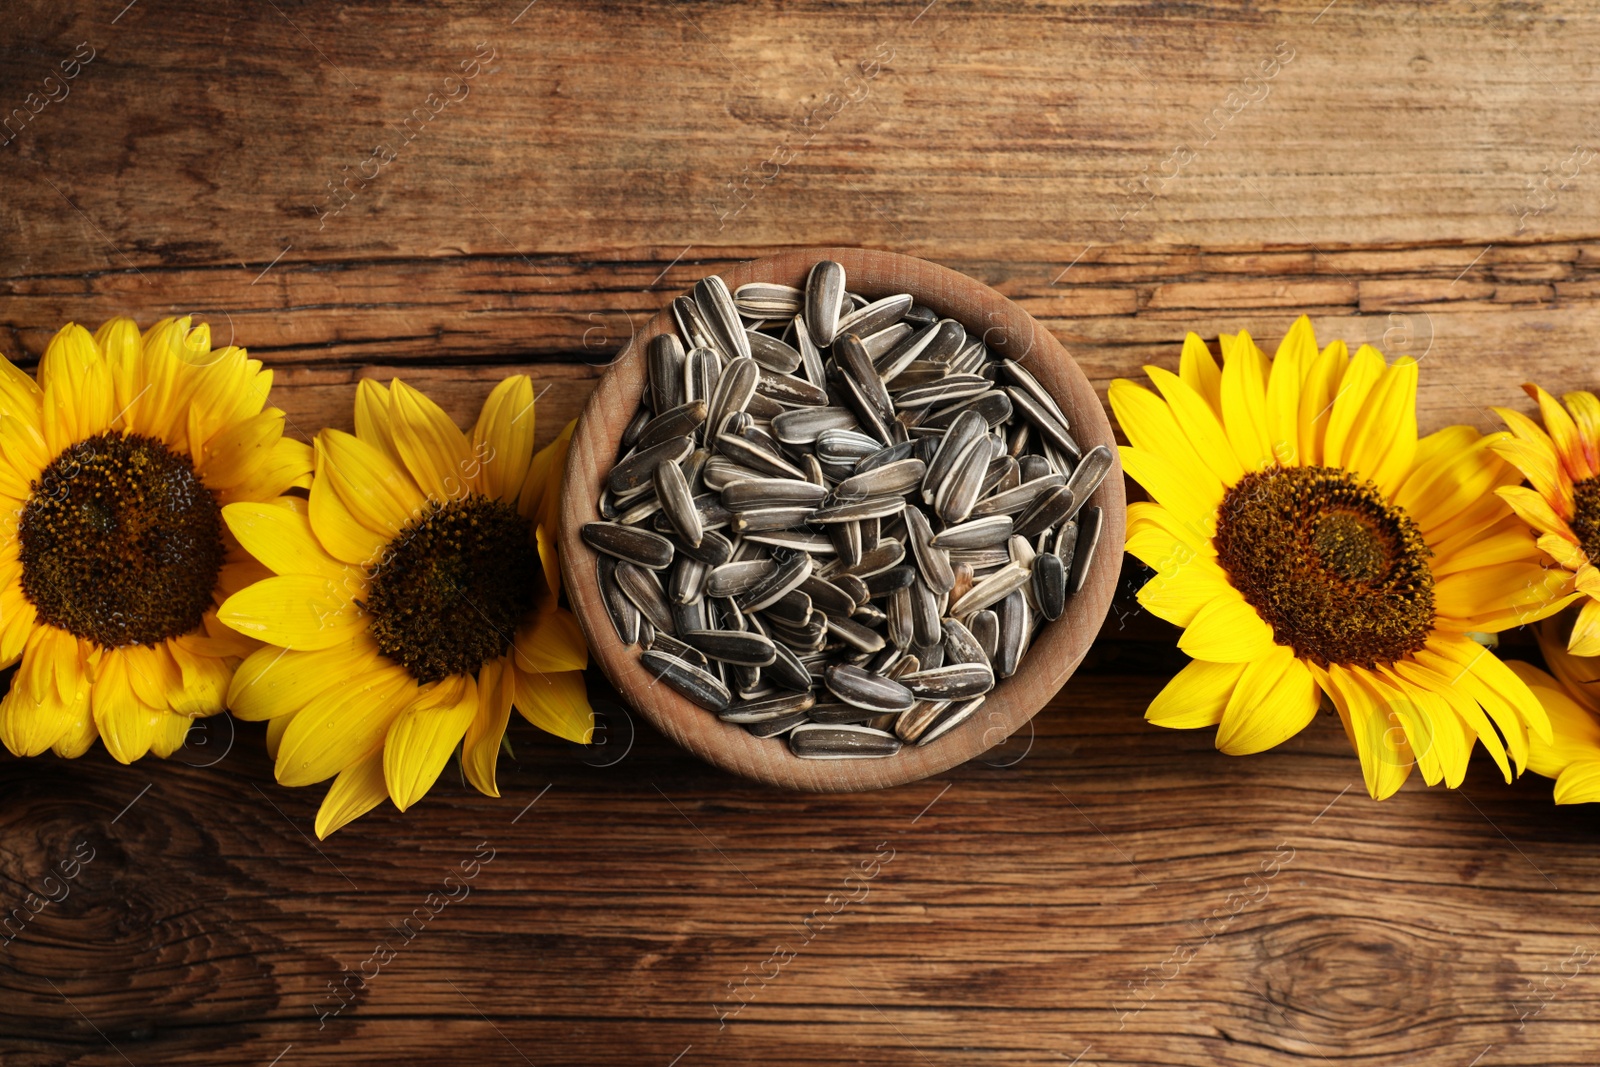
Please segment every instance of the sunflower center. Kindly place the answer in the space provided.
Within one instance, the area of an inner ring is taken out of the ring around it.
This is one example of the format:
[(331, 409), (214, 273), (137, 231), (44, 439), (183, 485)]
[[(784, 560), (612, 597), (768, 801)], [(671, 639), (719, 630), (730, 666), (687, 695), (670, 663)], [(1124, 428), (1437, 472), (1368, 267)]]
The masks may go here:
[(1591, 561), (1600, 560), (1600, 478), (1589, 478), (1574, 483), (1574, 516), (1570, 523), (1573, 533), (1577, 536), (1580, 546)]
[(214, 495), (198, 478), (190, 461), (154, 438), (109, 432), (79, 442), (60, 453), (34, 482), (19, 522), (22, 589), (43, 622), (106, 647), (156, 643), (196, 629), (209, 609), (224, 557), (220, 511)]
[(1231, 584), (1273, 629), (1275, 640), (1323, 667), (1332, 664), (1371, 666), (1391, 663), (1421, 649), (1434, 623), (1433, 578), (1428, 562), (1431, 552), (1411, 516), (1385, 502), (1375, 486), (1337, 468), (1279, 468), (1248, 475), (1227, 492), (1220, 507), (1214, 544)]
[(476, 673), (485, 661), (506, 654), (516, 629), (534, 605), (541, 570), (537, 550), (530, 542), (528, 522), (510, 504), (475, 493), (442, 505), (435, 503), (392, 541), (370, 575), (370, 595), (366, 607), (373, 619), (371, 631), (384, 655), (406, 667), (419, 683), (435, 682), (450, 675)]

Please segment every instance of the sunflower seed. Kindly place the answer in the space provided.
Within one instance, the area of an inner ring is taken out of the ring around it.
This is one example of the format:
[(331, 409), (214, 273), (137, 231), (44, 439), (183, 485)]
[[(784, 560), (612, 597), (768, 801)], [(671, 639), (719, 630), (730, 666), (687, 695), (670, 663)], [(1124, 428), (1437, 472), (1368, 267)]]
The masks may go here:
[(805, 317), (812, 337), (819, 346), (831, 345), (836, 335), (840, 319), (840, 308), (845, 296), (845, 269), (835, 261), (821, 261), (813, 267), (807, 280), (805, 295)]
[(788, 735), (790, 748), (794, 755), (803, 759), (847, 759), (880, 758), (894, 755), (902, 746), (901, 741), (892, 734), (865, 726), (812, 724), (795, 726)]
[(610, 522), (593, 522), (580, 527), (580, 535), (586, 544), (598, 551), (643, 567), (659, 570), (670, 565), (674, 556), (673, 544), (665, 538), (646, 530)]
[(993, 660), (994, 671), (1000, 678), (1010, 678), (1020, 662), (1026, 640), (1031, 630), (1030, 610), (1020, 588), (1013, 591), (1000, 601), (996, 610), (999, 627), (999, 637), (995, 656)]
[(876, 300), (842, 317), (836, 327), (836, 337), (850, 334), (865, 336), (886, 328), (902, 320), (914, 301), (909, 294), (896, 294)]
[(728, 562), (716, 567), (709, 573), (705, 587), (706, 595), (716, 597), (735, 597), (748, 592), (767, 578), (778, 566), (772, 559), (756, 559), (758, 560)]
[(724, 432), (715, 437), (716, 447), (721, 453), (734, 462), (771, 477), (805, 480), (804, 473), (772, 451), (765, 449), (742, 437)]
[(736, 536), (777, 531), (785, 531), (808, 521), (814, 513), (812, 508), (800, 506), (756, 508), (735, 512), (729, 524), (730, 531)]
[(837, 664), (825, 668), (824, 679), (827, 689), (842, 701), (860, 708), (881, 712), (899, 712), (909, 709), (915, 701), (911, 691), (897, 682), (849, 664)]
[(982, 707), (986, 700), (986, 696), (979, 696), (969, 700), (949, 704), (923, 733), (917, 742), (918, 746), (927, 745), (969, 720), (978, 709)]
[(1060, 558), (1052, 553), (1042, 553), (1035, 558), (1032, 565), (1032, 592), (1041, 614), (1047, 621), (1054, 621), (1059, 618), (1064, 609), (1067, 586), (1067, 573)]
[(999, 639), (999, 630), (998, 617), (993, 610), (984, 609), (973, 612), (968, 619), (969, 628), (983, 653), (986, 661), (992, 662), (997, 652)]
[(995, 672), (987, 663), (967, 662), (945, 665), (902, 676), (899, 682), (909, 688), (918, 699), (946, 701), (966, 699), (989, 692), (995, 685)]
[(808, 711), (816, 703), (815, 696), (809, 691), (780, 693), (760, 699), (742, 701), (730, 705), (717, 716), (723, 721), (738, 724), (755, 724), (768, 722)]
[(947, 478), (956, 463), (976, 441), (980, 440), (985, 432), (985, 425), (981, 416), (974, 413), (967, 417), (958, 418), (943, 435), (932, 459), (928, 461), (921, 489), (922, 499), (932, 505), (937, 490)]
[(989, 656), (975, 635), (959, 620), (952, 617), (941, 619), (946, 663), (989, 663)]
[(705, 420), (707, 411), (705, 402), (697, 400), (677, 405), (651, 420), (643, 426), (636, 443), (636, 448), (647, 448), (681, 436), (692, 435)]
[(845, 408), (826, 406), (808, 406), (785, 411), (774, 417), (771, 423), (773, 436), (783, 445), (804, 448), (815, 445), (820, 435), (829, 430), (852, 430), (858, 425), (854, 414)]
[(976, 502), (989, 461), (989, 438), (981, 436), (973, 439), (961, 456), (957, 458), (943, 484), (938, 487), (933, 504), (935, 511), (944, 522), (957, 525), (967, 518)]
[(714, 674), (672, 656), (652, 650), (641, 654), (640, 661), (646, 670), (659, 681), (663, 681), (686, 698), (713, 712), (721, 712), (729, 706), (732, 697), (727, 688)]
[(875, 362), (891, 351), (914, 333), (916, 327), (909, 323), (899, 322), (873, 333), (862, 336), (862, 344), (870, 358)]
[(704, 594), (704, 585), (710, 569), (706, 564), (692, 558), (685, 557), (677, 561), (668, 584), (669, 601), (677, 605), (688, 604), (700, 599)]
[[(705, 530), (702, 518), (693, 501), (688, 484), (679, 465), (675, 462), (665, 461), (657, 465), (654, 474), (654, 485), (662, 510), (680, 537), (691, 546), (698, 546), (704, 537)], [(667, 541), (667, 547), (671, 549), (671, 543)]]
[(796, 554), (786, 561), (778, 562), (772, 571), (746, 592), (735, 598), (740, 610), (747, 612), (758, 611), (777, 600), (803, 583), (811, 574), (814, 565), (810, 555)]
[(861, 724), (878, 713), (833, 700), (829, 694), (830, 699), (819, 701), (808, 711), (809, 719), (813, 722), (823, 724)]
[(650, 483), (654, 469), (661, 462), (680, 463), (690, 455), (694, 449), (693, 439), (689, 435), (663, 442), (650, 448), (636, 451), (616, 464), (608, 476), (607, 485), (615, 494), (627, 494), (631, 490), (639, 490)]
[(746, 335), (752, 357), (761, 367), (783, 374), (792, 374), (802, 365), (802, 357), (799, 351), (779, 339), (755, 330), (749, 330)]
[(856, 334), (846, 332), (841, 334), (835, 341), (832, 347), (839, 366), (861, 391), (863, 397), (871, 403), (880, 416), (892, 416), (894, 406), (887, 390), (861, 340)]
[(762, 282), (740, 285), (733, 293), (734, 302), (740, 313), (747, 317), (762, 320), (791, 317), (799, 313), (803, 305), (803, 294), (801, 290), (782, 284)]
[(722, 373), (723, 360), (718, 350), (708, 344), (690, 350), (686, 358), (685, 373), (684, 401), (709, 400)]
[(691, 350), (698, 348), (712, 346), (715, 342), (711, 328), (701, 313), (692, 296), (680, 296), (674, 300), (672, 306), (673, 316), (684, 346)]
[(827, 623), (828, 631), (847, 644), (862, 652), (877, 652), (885, 647), (885, 639), (882, 635), (867, 627), (848, 618), (830, 616)]
[(682, 640), (711, 659), (733, 664), (756, 667), (764, 667), (772, 663), (776, 657), (775, 647), (770, 639), (760, 633), (718, 630), (695, 630), (682, 633)]
[(597, 557), (597, 582), (618, 639), (625, 645), (638, 644), (640, 633), (640, 612), (625, 595), (615, 581), (614, 573), (617, 562), (612, 556), (602, 554)]
[(645, 569), (625, 561), (619, 561), (614, 572), (615, 581), (623, 593), (637, 608), (642, 616), (657, 629), (671, 633), (675, 631), (672, 608), (654, 571)]
[(828, 494), (826, 488), (805, 480), (765, 478), (753, 478), (726, 484), (722, 489), (721, 498), (724, 506), (736, 511), (762, 507), (817, 507)]
[(1013, 489), (998, 493), (975, 504), (973, 510), (974, 518), (999, 514), (1016, 515), (1026, 510), (1040, 494), (1051, 488), (1064, 485), (1067, 478), (1060, 473), (1052, 473), (1022, 483)]
[(894, 734), (907, 744), (915, 743), (928, 728), (933, 724), (949, 705), (949, 701), (937, 701), (921, 700), (911, 709), (896, 717), (893, 726)]
[(1067, 485), (1080, 505), (1094, 493), (1114, 465), (1114, 458), (1109, 448), (1102, 444), (1083, 454), (1068, 480)]
[(1103, 510), (1097, 506), (1084, 509), (1081, 513), (1082, 517), (1071, 564), (1068, 585), (1068, 594), (1075, 594), (1081, 590), (1092, 562), (1103, 525)]
[(652, 338), (647, 348), (647, 367), (652, 409), (658, 413), (665, 413), (683, 404), (685, 350), (678, 337), (670, 333), (663, 333)]
[(951, 607), (950, 614), (959, 617), (995, 604), (1028, 582), (1031, 576), (1027, 568), (1011, 562), (973, 585), (970, 591)]
[[(839, 502), (853, 501), (882, 496), (903, 496), (919, 485), (925, 473), (926, 465), (919, 459), (907, 458), (868, 468), (842, 481), (834, 490), (833, 499)], [(863, 464), (876, 457), (869, 457)]]
[(859, 521), (896, 515), (907, 506), (904, 496), (889, 495), (829, 505), (818, 509), (811, 514), (809, 521), (816, 524), (824, 524)]
[(1014, 528), (1015, 534), (1027, 538), (1042, 533), (1069, 517), (1076, 509), (1078, 502), (1070, 485), (1060, 485), (1048, 489), (1038, 495), (1016, 520)]
[(729, 359), (747, 358), (751, 355), (749, 342), (735, 302), (724, 281), (720, 276), (710, 275), (697, 282), (693, 291), (695, 303), (712, 332), (714, 339)]
[(1075, 460), (1081, 450), (1062, 422), (1057, 420), (1051, 412), (1044, 408), (1032, 394), (1019, 386), (1006, 386), (1004, 393), (1033, 428), (1051, 445)]

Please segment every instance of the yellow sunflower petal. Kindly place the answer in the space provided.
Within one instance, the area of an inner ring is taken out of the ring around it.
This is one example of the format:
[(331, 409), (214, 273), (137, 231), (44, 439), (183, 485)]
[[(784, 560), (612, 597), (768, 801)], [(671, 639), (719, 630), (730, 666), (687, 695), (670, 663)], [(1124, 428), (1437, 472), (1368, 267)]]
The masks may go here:
[(1519, 470), (1528, 480), (1533, 489), (1565, 520), (1570, 521), (1574, 513), (1574, 505), (1571, 482), (1562, 467), (1558, 456), (1552, 449), (1512, 437), (1500, 437), (1491, 446), (1494, 452)]
[[(0, 704), (0, 740), (15, 756), (37, 756), (56, 744), (72, 723), (69, 705), (59, 697), (53, 681), (54, 665), (51, 659), (56, 650), (55, 641), (42, 635), (50, 634), (53, 628), (40, 627), (25, 653), (22, 666)], [(29, 685), (22, 681), (25, 674), (50, 678), (44, 685)]]
[[(1188, 561), (1160, 569), (1137, 593), (1137, 601), (1158, 618), (1181, 627), (1188, 627), (1200, 611), (1212, 602), (1222, 599), (1238, 600), (1238, 595), (1229, 584), (1225, 574), (1212, 558), (1190, 556)], [(1179, 545), (1174, 551), (1187, 551), (1186, 547)]]
[(1301, 391), (1298, 416), (1302, 461), (1305, 465), (1322, 465), (1325, 459), (1323, 444), (1334, 402), (1349, 362), (1348, 349), (1343, 341), (1337, 340), (1332, 342), (1313, 358), (1303, 361), (1305, 375)]
[(1239, 663), (1252, 661), (1269, 655), (1275, 647), (1272, 630), (1238, 594), (1233, 594), (1212, 601), (1200, 609), (1179, 639), (1179, 648), (1192, 658), (1215, 662)]
[(1179, 377), (1193, 392), (1204, 400), (1220, 423), (1222, 416), (1221, 391), (1221, 371), (1203, 340), (1196, 333), (1190, 332), (1185, 335), (1180, 357)]
[(1411, 357), (1403, 357), (1383, 371), (1369, 393), (1367, 400), (1351, 429), (1346, 451), (1346, 466), (1376, 484), (1385, 496), (1392, 496), (1412, 469), (1418, 441), (1416, 410), (1418, 367)]
[(1328, 466), (1348, 467), (1351, 451), (1351, 435), (1373, 387), (1385, 370), (1384, 360), (1377, 350), (1367, 345), (1362, 345), (1348, 365), (1336, 389), (1323, 438), (1323, 463)]
[(531, 380), (527, 375), (514, 375), (500, 382), (485, 401), (471, 436), (472, 461), (477, 465), (477, 485), (484, 494), (494, 499), (515, 501), (522, 488), (534, 453), (535, 398)]
[(1308, 317), (1302, 314), (1293, 324), (1281, 342), (1273, 359), (1266, 395), (1267, 430), (1272, 452), (1282, 466), (1298, 466), (1306, 463), (1304, 446), (1300, 432), (1299, 409), (1304, 375), (1318, 356), (1314, 332)]
[(287, 437), (280, 437), (239, 483), (226, 487), (216, 487), (219, 503), (252, 502), (268, 501), (291, 488), (310, 489), (313, 467), (313, 448), (304, 442)]
[(1574, 622), (1567, 649), (1571, 655), (1581, 657), (1591, 657), (1600, 655), (1600, 601), (1588, 599), (1583, 604)]
[(527, 673), (554, 673), (583, 670), (588, 664), (587, 645), (575, 615), (557, 606), (537, 612), (519, 627), (514, 639), (512, 657), (518, 670)]
[(1347, 733), (1356, 747), (1369, 795), (1378, 800), (1385, 799), (1400, 789), (1415, 763), (1404, 730), (1387, 707), (1382, 706), (1373, 691), (1362, 685), (1357, 673), (1333, 664), (1327, 669), (1328, 692), (1345, 725)]
[(1575, 391), (1563, 395), (1562, 400), (1570, 412), (1575, 424), (1583, 458), (1592, 472), (1600, 473), (1600, 399), (1588, 391)]
[(1194, 661), (1184, 667), (1156, 696), (1145, 713), (1146, 720), (1157, 726), (1180, 729), (1192, 729), (1214, 726), (1220, 722), (1236, 686), (1247, 665), (1242, 663), (1214, 663)]
[(389, 728), (384, 747), (384, 773), (390, 796), (399, 810), (404, 811), (423, 797), (434, 783), (475, 717), (479, 701), (476, 679), (467, 675), (453, 675), (421, 691), (409, 707), (399, 714)]
[(1124, 471), (1147, 491), (1152, 498), (1169, 510), (1177, 521), (1209, 538), (1214, 535), (1217, 509), (1221, 497), (1207, 497), (1205, 487), (1184, 481), (1182, 470), (1161, 456), (1128, 446), (1118, 446)]
[(1523, 486), (1502, 486), (1494, 491), (1517, 516), (1540, 532), (1558, 534), (1577, 545), (1577, 539), (1566, 520), (1559, 516), (1545, 499), (1533, 490)]
[(318, 651), (303, 652), (272, 646), (259, 648), (244, 659), (235, 672), (227, 696), (228, 705), (236, 717), (245, 721), (277, 718), (301, 710), (314, 698), (348, 678), (364, 675), (374, 668), (379, 653), (375, 644), (363, 634), (363, 638)]
[(1565, 473), (1572, 482), (1595, 476), (1596, 471), (1590, 464), (1583, 441), (1571, 416), (1553, 397), (1535, 383), (1523, 384), (1524, 391), (1538, 402), (1546, 430), (1553, 442)]
[(1241, 332), (1231, 345), (1225, 342), (1221, 386), (1221, 408), (1223, 424), (1238, 460), (1245, 471), (1259, 471), (1277, 463), (1269, 433), (1266, 411), (1266, 390), (1268, 370), (1266, 360), (1258, 357), (1258, 351), (1247, 333)]
[(333, 488), (331, 479), (327, 475), (327, 461), (320, 447), (315, 450), (315, 475), (309, 490), (308, 513), (314, 533), (327, 552), (336, 559), (349, 564), (364, 565), (377, 558), (389, 541), (389, 537), (360, 523)]
[(1269, 653), (1246, 664), (1223, 713), (1216, 738), (1216, 748), (1231, 755), (1251, 754), (1272, 748), (1298, 733), (1313, 720), (1320, 703), (1320, 689), (1310, 673), (1287, 646), (1274, 646)]
[(41, 359), (38, 374), (43, 392), (43, 430), (52, 452), (57, 453), (74, 443), (107, 430), (115, 413), (110, 375), (103, 356), (89, 332), (75, 323), (62, 328), (51, 341)]
[(1224, 485), (1231, 486), (1242, 478), (1245, 472), (1231, 446), (1216, 410), (1203, 396), (1176, 375), (1159, 367), (1147, 366), (1143, 369), (1166, 401), (1189, 446), (1199, 461), (1207, 465)]
[(375, 447), (341, 431), (325, 428), (317, 434), (317, 447), (324, 459), (316, 477), (327, 478), (353, 517), (369, 530), (392, 539), (426, 509), (427, 499), (412, 479)]
[(307, 503), (287, 496), (271, 503), (234, 503), (223, 508), (223, 517), (230, 530), (246, 551), (276, 574), (311, 574), (341, 582), (362, 580), (352, 569), (331, 557), (313, 532)]
[(583, 673), (578, 671), (537, 675), (514, 670), (513, 698), (518, 711), (533, 725), (552, 734), (580, 744), (588, 744), (593, 732), (594, 715), (586, 694)]
[(483, 794), (494, 797), (500, 796), (496, 778), (496, 767), (513, 700), (514, 678), (511, 667), (504, 659), (493, 659), (484, 663), (478, 678), (478, 701), (477, 712), (462, 741), (462, 767), (468, 781)]
[(358, 382), (354, 410), (354, 420), (357, 438), (377, 447), (397, 465), (404, 464), (401, 455), (395, 443), (391, 426), (390, 411), (391, 401), (389, 388), (375, 379), (363, 379)]
[(376, 750), (340, 771), (327, 793), (316, 817), (315, 830), (319, 840), (324, 840), (334, 832), (378, 806), (388, 795), (383, 766), (382, 750)]
[(1571, 698), (1557, 679), (1531, 664), (1519, 661), (1510, 661), (1505, 665), (1525, 683), (1544, 708), (1551, 721), (1552, 735), (1550, 741), (1530, 736), (1527, 769), (1542, 776), (1554, 778), (1573, 762), (1589, 759), (1600, 759), (1600, 718)]
[(444, 411), (423, 393), (395, 378), (390, 387), (390, 427), (397, 448), (405, 465), (424, 494), (439, 502), (459, 499), (471, 491), (470, 474), (475, 468), (470, 459), (470, 448), (467, 438)]
[(315, 697), (290, 720), (280, 744), (275, 771), (278, 782), (290, 786), (309, 785), (326, 779), (362, 759), (380, 744), (393, 720), (415, 697), (417, 684), (403, 667), (388, 665), (375, 667), (364, 674), (341, 679), (339, 684)]
[(218, 610), (219, 621), (238, 631), (274, 645), (301, 650), (324, 649), (349, 642), (367, 629), (367, 615), (355, 602), (365, 587), (315, 575), (286, 575), (264, 579), (229, 597)]
[(546, 526), (539, 524), (535, 530), (535, 541), (546, 583), (552, 594), (559, 595), (561, 588), (561, 575), (559, 565), (558, 551), (554, 537)]
[(1447, 702), (1470, 734), (1465, 741), (1469, 748), (1472, 736), (1480, 741), (1500, 769), (1505, 781), (1511, 782), (1513, 771), (1499, 734), (1476, 699), (1465, 691), (1458, 683), (1459, 668), (1439, 657), (1434, 657), (1432, 667), (1414, 660), (1397, 661), (1391, 669), (1413, 689), (1419, 689), (1436, 695)]
[(109, 650), (103, 655), (91, 692), (91, 708), (98, 730), (108, 752), (119, 762), (128, 764), (145, 755), (156, 738), (165, 710), (142, 703), (135, 692), (125, 657), (119, 654), (122, 650)]
[(1221, 499), (1224, 487), (1212, 470), (1200, 462), (1197, 452), (1176, 421), (1168, 404), (1148, 390), (1126, 379), (1116, 379), (1110, 385), (1108, 399), (1119, 424), (1133, 447), (1163, 457), (1185, 481), (1193, 483), (1203, 496)]

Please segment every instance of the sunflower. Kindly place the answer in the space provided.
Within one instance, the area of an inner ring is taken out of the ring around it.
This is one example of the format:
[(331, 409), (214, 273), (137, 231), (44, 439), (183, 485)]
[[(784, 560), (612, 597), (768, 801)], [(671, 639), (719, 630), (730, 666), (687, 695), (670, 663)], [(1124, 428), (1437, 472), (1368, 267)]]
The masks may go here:
[(1529, 686), (1549, 713), (1553, 735), (1551, 742), (1531, 739), (1528, 768), (1537, 774), (1554, 779), (1554, 799), (1557, 804), (1600, 802), (1600, 680), (1600, 659), (1572, 656), (1560, 631), (1566, 622), (1554, 618), (1543, 621), (1535, 628), (1539, 643), (1554, 676), (1528, 663), (1514, 662), (1508, 663)]
[(1529, 383), (1522, 387), (1539, 404), (1544, 428), (1525, 415), (1507, 408), (1494, 408), (1512, 432), (1493, 444), (1495, 452), (1519, 470), (1531, 486), (1507, 485), (1496, 490), (1516, 514), (1539, 533), (1538, 545), (1561, 567), (1570, 572), (1582, 604), (1570, 631), (1566, 649), (1575, 656), (1600, 656), (1600, 571), (1593, 562), (1600, 559), (1600, 399), (1588, 392), (1571, 392), (1562, 397), (1565, 407), (1537, 385)]
[(0, 356), (0, 666), (19, 665), (0, 706), (0, 740), (15, 755), (82, 756), (99, 736), (114, 759), (127, 764), (151, 752), (167, 757), (181, 745), (194, 718), (220, 713), (233, 670), (257, 645), (216, 622), (217, 604), (256, 578), (260, 570), (224, 529), (220, 511), (224, 505), (269, 506), (288, 487), (309, 484), (311, 453), (308, 445), (283, 436), (284, 412), (264, 406), (273, 375), (238, 347), (211, 348), (209, 329), (186, 318), (161, 320), (143, 334), (125, 317), (106, 322), (94, 335), (72, 323), (55, 334), (40, 362), (36, 381)]
[(1417, 364), (1408, 357), (1389, 365), (1376, 349), (1362, 345), (1352, 358), (1338, 340), (1319, 350), (1308, 318), (1298, 319), (1270, 361), (1245, 333), (1221, 336), (1222, 368), (1195, 334), (1186, 337), (1177, 373), (1145, 368), (1160, 396), (1128, 380), (1112, 382), (1109, 400), (1131, 445), (1122, 449), (1124, 468), (1154, 499), (1129, 506), (1128, 551), (1157, 571), (1138, 596), (1145, 608), (1184, 629), (1178, 646), (1194, 659), (1159, 693), (1146, 714), (1151, 723), (1176, 728), (1217, 727), (1216, 747), (1234, 755), (1275, 747), (1308, 725), (1327, 695), (1361, 760), (1366, 787), (1376, 799), (1394, 794), (1416, 764), (1428, 783), (1460, 784), (1474, 740), (1480, 738), (1508, 779), (1528, 760), (1529, 732), (1549, 741), (1550, 721), (1525, 683), (1475, 638), (1552, 614), (1575, 595), (1566, 572), (1547, 569), (1532, 534), (1492, 491), (1519, 479), (1493, 448), (1499, 439), (1460, 425), (1418, 439), (1415, 411)]
[(228, 528), (272, 575), (232, 595), (218, 615), (229, 626), (266, 644), (242, 663), (228, 693), (229, 706), (243, 720), (268, 720), (268, 743), (280, 784), (300, 787), (335, 778), (315, 820), (321, 838), (390, 798), (402, 812), (426, 794), (459, 744), (464, 775), (479, 791), (497, 797), (495, 766), (513, 703), (535, 727), (586, 744), (594, 723), (582, 674), (588, 651), (574, 616), (557, 605), (559, 578), (553, 538), (559, 507), (559, 478), (573, 426), (535, 455), (533, 390), (529, 377), (516, 375), (493, 389), (469, 437), (429, 398), (403, 382), (361, 381), (355, 403), (355, 434), (323, 429), (315, 440), (315, 471), (308, 499), (224, 507)]

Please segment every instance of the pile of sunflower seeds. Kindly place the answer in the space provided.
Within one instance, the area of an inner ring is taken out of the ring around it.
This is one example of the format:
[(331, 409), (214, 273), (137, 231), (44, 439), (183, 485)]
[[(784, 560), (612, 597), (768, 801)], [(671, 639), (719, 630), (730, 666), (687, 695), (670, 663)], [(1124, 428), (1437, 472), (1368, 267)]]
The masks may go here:
[(843, 266), (827, 260), (812, 268), (805, 289), (755, 282), (731, 292), (720, 277), (707, 277), (672, 305), (678, 333), (657, 335), (648, 346), (648, 383), (598, 505), (603, 520), (584, 525), (580, 535), (598, 554), (598, 582), (619, 639), (639, 648), (648, 673), (717, 716), (762, 737), (785, 736), (796, 757), (825, 759), (885, 757), (907, 744), (928, 744), (971, 718), (997, 683), (1016, 672), (1038, 627), (1059, 617), (1089, 570), (1103, 520), (1099, 507), (1082, 507), (1114, 464), (1105, 445), (1082, 453), (1057, 402), (1019, 362), (998, 359), (963, 326), (899, 294), (870, 301), (847, 290)]

